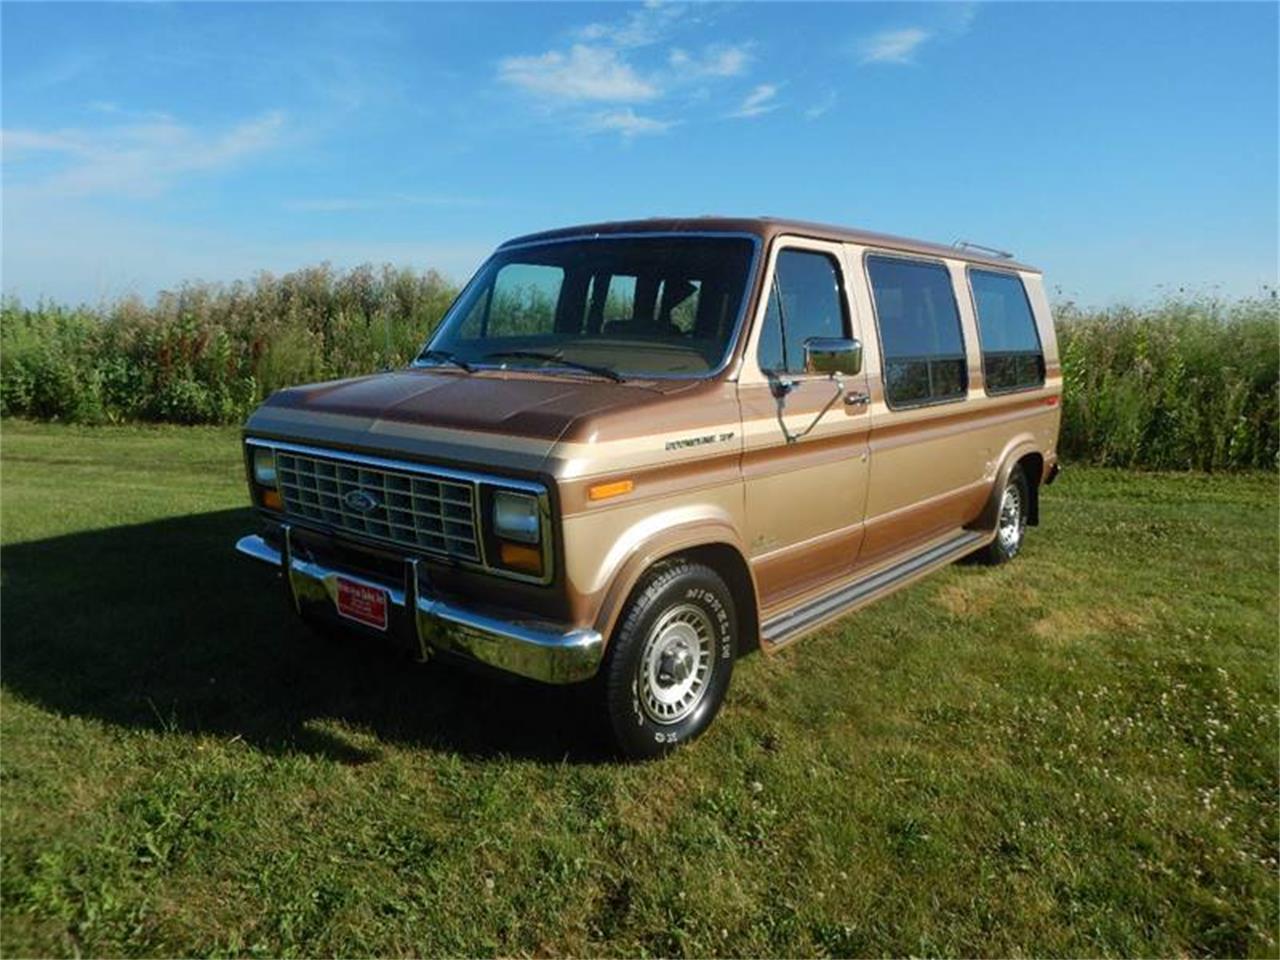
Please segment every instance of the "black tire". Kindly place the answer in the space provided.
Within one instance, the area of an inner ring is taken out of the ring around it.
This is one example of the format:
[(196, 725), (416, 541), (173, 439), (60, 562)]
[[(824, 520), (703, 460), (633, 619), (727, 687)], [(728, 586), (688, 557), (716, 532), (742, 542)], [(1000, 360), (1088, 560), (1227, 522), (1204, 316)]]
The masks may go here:
[[(681, 744), (693, 740), (708, 728), (722, 705), (731, 680), (737, 646), (737, 620), (732, 596), (718, 573), (703, 564), (678, 559), (659, 564), (639, 583), (621, 616), (599, 676), (601, 700), (620, 752), (633, 760), (661, 757)], [(706, 672), (700, 684), (697, 676), (705, 660)]]
[[(1000, 498), (997, 502), (995, 538), (977, 554), (983, 562), (992, 565), (1007, 563), (1016, 557), (1021, 549), (1025, 536), (1030, 498), (1030, 486), (1025, 473), (1021, 465), (1015, 465), (1000, 492)], [(1007, 511), (1009, 497), (1014, 497), (1015, 516), (1011, 517)]]

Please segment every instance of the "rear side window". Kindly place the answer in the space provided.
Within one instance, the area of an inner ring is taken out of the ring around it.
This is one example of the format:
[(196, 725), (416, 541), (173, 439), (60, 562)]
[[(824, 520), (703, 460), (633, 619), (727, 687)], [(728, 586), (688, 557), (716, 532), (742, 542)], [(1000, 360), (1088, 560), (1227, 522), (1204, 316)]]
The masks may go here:
[(1044, 384), (1044, 357), (1030, 304), (1021, 278), (1012, 274), (972, 269), (969, 273), (982, 351), (984, 376), (987, 391), (993, 393), (1038, 387)]
[(867, 259), (867, 268), (875, 304), (884, 361), (884, 381), (887, 401), (892, 406), (921, 405), (963, 397), (967, 388), (967, 364), (956, 301), (949, 271), (941, 264), (890, 257), (872, 256)]
[(780, 374), (805, 373), (805, 340), (815, 337), (841, 338), (847, 335), (839, 272), (835, 261), (827, 254), (796, 250), (783, 250), (778, 254), (772, 287), (758, 349), (758, 363), (763, 371)]

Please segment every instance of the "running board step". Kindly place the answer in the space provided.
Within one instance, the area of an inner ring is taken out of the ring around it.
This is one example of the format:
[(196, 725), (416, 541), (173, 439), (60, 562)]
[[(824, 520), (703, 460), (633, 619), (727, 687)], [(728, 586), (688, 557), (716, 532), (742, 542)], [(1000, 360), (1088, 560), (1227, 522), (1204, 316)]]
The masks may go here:
[(820, 622), (836, 616), (870, 596), (911, 577), (929, 567), (948, 559), (954, 559), (983, 540), (983, 534), (973, 531), (965, 531), (957, 536), (908, 558), (892, 566), (819, 597), (798, 608), (766, 621), (762, 629), (762, 637), (767, 644), (776, 645)]

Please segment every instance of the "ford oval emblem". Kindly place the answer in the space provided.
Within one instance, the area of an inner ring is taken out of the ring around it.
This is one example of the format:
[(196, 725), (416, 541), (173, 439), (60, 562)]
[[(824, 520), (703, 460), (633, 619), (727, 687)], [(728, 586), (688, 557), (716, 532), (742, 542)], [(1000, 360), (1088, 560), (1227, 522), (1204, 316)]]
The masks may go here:
[(366, 514), (379, 507), (379, 501), (373, 494), (361, 489), (357, 489), (347, 492), (343, 497), (343, 501), (348, 508), (360, 514)]

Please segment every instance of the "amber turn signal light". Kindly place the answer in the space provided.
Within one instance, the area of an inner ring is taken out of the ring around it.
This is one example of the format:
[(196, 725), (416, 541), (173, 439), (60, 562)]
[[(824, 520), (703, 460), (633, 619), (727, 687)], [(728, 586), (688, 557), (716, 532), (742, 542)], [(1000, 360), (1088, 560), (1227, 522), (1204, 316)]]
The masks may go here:
[(542, 557), (540, 549), (531, 546), (504, 541), (499, 544), (499, 554), (502, 565), (507, 568), (537, 575), (542, 574)]
[(588, 494), (590, 500), (595, 501), (602, 500), (630, 493), (634, 488), (634, 484), (631, 479), (599, 484), (589, 487)]
[(275, 510), (282, 510), (282, 501), (280, 493), (274, 489), (264, 489), (261, 493), (261, 501), (263, 506)]

